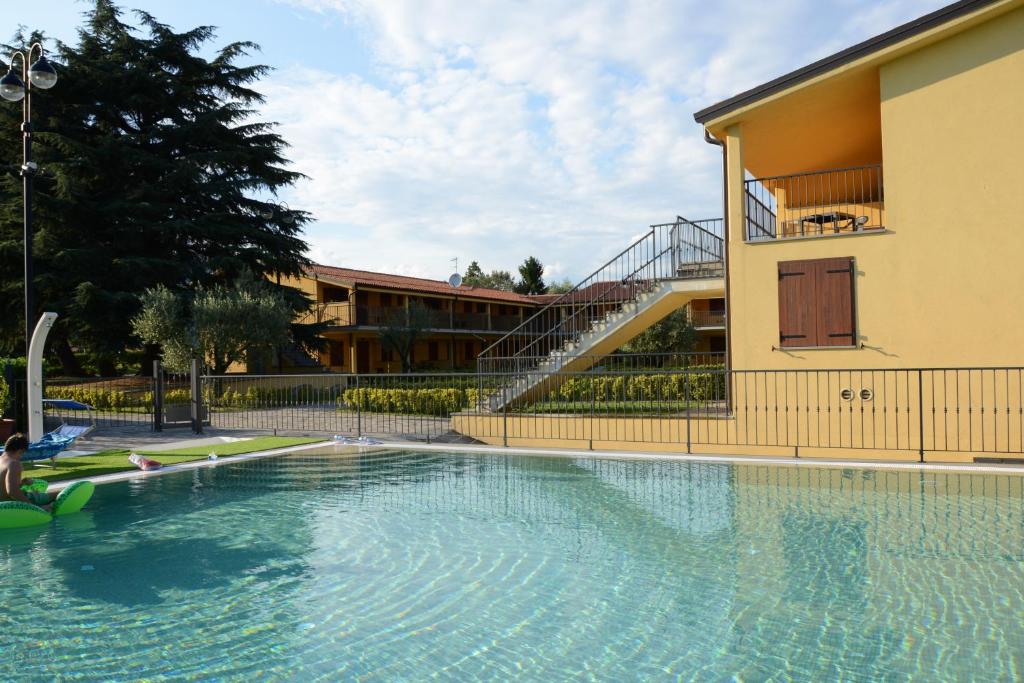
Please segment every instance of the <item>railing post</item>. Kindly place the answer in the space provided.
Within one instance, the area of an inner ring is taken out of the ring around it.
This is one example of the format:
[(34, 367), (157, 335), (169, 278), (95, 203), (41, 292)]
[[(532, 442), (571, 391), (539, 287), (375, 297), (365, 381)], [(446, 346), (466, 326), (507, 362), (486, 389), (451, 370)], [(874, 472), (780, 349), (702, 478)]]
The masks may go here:
[(200, 360), (193, 358), (191, 365), (191, 413), (192, 429), (195, 434), (200, 434), (203, 432), (202, 423), (202, 406), (201, 391)]
[(503, 402), (502, 400), (503, 423), (503, 446), (508, 448), (508, 400), (506, 388), (504, 385), (502, 388), (502, 394)]
[(361, 418), (361, 406), (362, 398), (360, 390), (360, 376), (357, 372), (355, 375), (355, 390), (357, 414), (357, 437), (362, 437)]
[(688, 365), (684, 365), (684, 408), (686, 412), (686, 445), (688, 454), (692, 454), (691, 431), (691, 419), (690, 394), (690, 371)]
[(153, 420), (153, 430), (156, 432), (161, 432), (163, 428), (163, 373), (160, 360), (153, 360), (153, 384), (152, 405), (154, 413)]
[(923, 394), (923, 370), (918, 369), (917, 373), (918, 377), (918, 406), (919, 428), (919, 462), (925, 463), (924, 432)]

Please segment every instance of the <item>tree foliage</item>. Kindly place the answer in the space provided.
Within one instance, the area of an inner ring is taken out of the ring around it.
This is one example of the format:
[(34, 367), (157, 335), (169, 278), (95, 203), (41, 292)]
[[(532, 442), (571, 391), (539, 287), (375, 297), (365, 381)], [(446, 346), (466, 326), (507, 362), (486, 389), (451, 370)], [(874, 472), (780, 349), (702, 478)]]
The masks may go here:
[(521, 278), (513, 290), (521, 294), (543, 294), (547, 293), (548, 289), (543, 280), (544, 266), (536, 257), (529, 256), (518, 269)]
[(493, 270), (488, 273), (484, 272), (477, 261), (472, 261), (468, 267), (463, 277), (463, 284), (470, 286), (480, 287), (506, 291), (513, 291), (515, 287), (516, 283), (512, 275), (509, 271), (497, 270)]
[(635, 337), (622, 348), (623, 351), (635, 353), (685, 353), (692, 352), (698, 338), (698, 333), (691, 323), (685, 307), (676, 310)]
[(394, 310), (388, 316), (378, 333), (381, 343), (384, 348), (392, 351), (398, 356), (401, 363), (403, 373), (412, 372), (414, 367), (413, 354), (416, 342), (423, 336), (424, 331), (431, 327), (432, 311), (418, 301), (412, 300), (408, 306)]
[[(35, 156), (43, 173), (35, 182), (35, 284), (38, 307), (61, 314), (52, 337), (67, 350), (70, 344), (90, 350), (101, 368), (136, 343), (130, 322), (139, 311), (141, 293), (165, 290), (177, 296), (203, 288), (209, 295), (243, 273), (295, 275), (306, 262), (302, 228), (309, 214), (279, 207), (272, 197), (302, 176), (287, 168), (286, 144), (270, 123), (258, 119), (255, 109), (264, 99), (252, 85), (269, 70), (263, 65), (242, 64), (254, 43), (233, 42), (208, 55), (215, 29), (205, 25), (179, 33), (146, 12), (134, 13), (134, 27), (111, 0), (96, 0), (79, 30), (76, 45), (59, 44), (50, 55), (61, 77), (55, 88), (34, 95)], [(0, 331), (0, 348), (20, 349), (21, 253), (21, 196), (18, 178), (6, 177), (0, 180), (0, 306), (7, 324)], [(20, 165), (20, 107), (0, 106), (1, 163)], [(280, 292), (297, 312), (309, 304), (296, 289)], [(14, 41), (19, 48), (43, 36), (18, 34)]]
[(209, 289), (200, 289), (190, 301), (161, 285), (147, 291), (143, 297), (141, 311), (132, 321), (133, 331), (141, 340), (162, 346), (164, 364), (174, 371), (187, 372), (193, 358), (201, 359), (216, 374), (223, 374), (233, 363), (245, 360), (247, 356), (269, 351), (288, 342), (292, 309), (283, 296), (261, 280), (244, 276), (230, 286), (219, 284)]
[(564, 278), (563, 280), (554, 282), (548, 286), (547, 293), (552, 294), (564, 294), (570, 291), (575, 287), (575, 283), (570, 278)]

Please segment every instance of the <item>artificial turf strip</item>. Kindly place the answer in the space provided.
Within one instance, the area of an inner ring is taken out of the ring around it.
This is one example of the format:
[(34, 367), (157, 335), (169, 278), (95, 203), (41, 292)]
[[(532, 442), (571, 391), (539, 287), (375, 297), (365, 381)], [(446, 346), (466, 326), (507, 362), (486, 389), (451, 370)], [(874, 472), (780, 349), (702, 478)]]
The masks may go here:
[[(37, 463), (24, 463), (24, 476), (34, 478), (44, 479), (51, 482), (71, 479), (95, 477), (100, 475), (138, 469), (127, 461), (131, 451), (118, 449), (77, 456), (57, 459), (53, 466), (45, 465), (41, 466)], [(167, 465), (202, 459), (207, 456), (191, 455), (177, 455), (168, 457), (161, 457), (160, 462)]]
[[(40, 466), (36, 463), (24, 463), (24, 476), (43, 479), (51, 482), (72, 479), (93, 477), (111, 473), (136, 470), (135, 466), (128, 462), (129, 450), (118, 449), (77, 456), (57, 459), (53, 466)], [(260, 437), (243, 441), (149, 453), (137, 451), (166, 465), (205, 459), (212, 451), (219, 456), (237, 455), (322, 441), (316, 438)]]
[(136, 451), (142, 454), (162, 462), (164, 456), (200, 456), (205, 457), (212, 453), (218, 456), (229, 456), (276, 449), (326, 441), (323, 438), (267, 436), (238, 441), (170, 450), (149, 452), (143, 451)]

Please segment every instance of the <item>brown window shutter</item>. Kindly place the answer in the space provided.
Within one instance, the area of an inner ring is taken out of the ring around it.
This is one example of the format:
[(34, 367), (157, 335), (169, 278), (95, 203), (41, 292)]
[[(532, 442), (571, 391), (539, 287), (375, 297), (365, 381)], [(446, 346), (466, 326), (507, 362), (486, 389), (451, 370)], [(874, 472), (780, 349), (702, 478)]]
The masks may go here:
[(779, 325), (779, 343), (781, 347), (804, 347), (817, 345), (817, 332), (815, 284), (816, 274), (815, 263), (807, 261), (791, 261), (778, 263)]
[(856, 338), (853, 295), (854, 261), (849, 257), (824, 259), (815, 262), (817, 298), (817, 346), (855, 346)]

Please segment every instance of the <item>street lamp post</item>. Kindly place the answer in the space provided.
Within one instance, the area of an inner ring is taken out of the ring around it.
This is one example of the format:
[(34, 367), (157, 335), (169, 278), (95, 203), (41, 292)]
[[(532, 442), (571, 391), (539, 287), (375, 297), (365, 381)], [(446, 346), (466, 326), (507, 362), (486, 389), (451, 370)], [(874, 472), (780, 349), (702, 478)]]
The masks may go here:
[[(57, 80), (56, 71), (45, 57), (42, 45), (36, 42), (26, 51), (16, 51), (11, 55), (8, 72), (0, 81), (0, 97), (11, 102), (23, 101), (23, 122), (21, 128), (23, 140), (23, 162), (20, 172), (23, 180), (24, 228), (24, 277), (25, 299), (25, 350), (27, 358), (34, 322), (32, 247), (32, 210), (31, 199), (33, 179), (38, 167), (32, 160), (31, 95), (33, 86), (45, 90), (54, 86)], [(15, 70), (15, 61), (19, 56), (21, 61), (21, 77)], [(38, 47), (39, 58), (30, 65), (31, 57)]]

